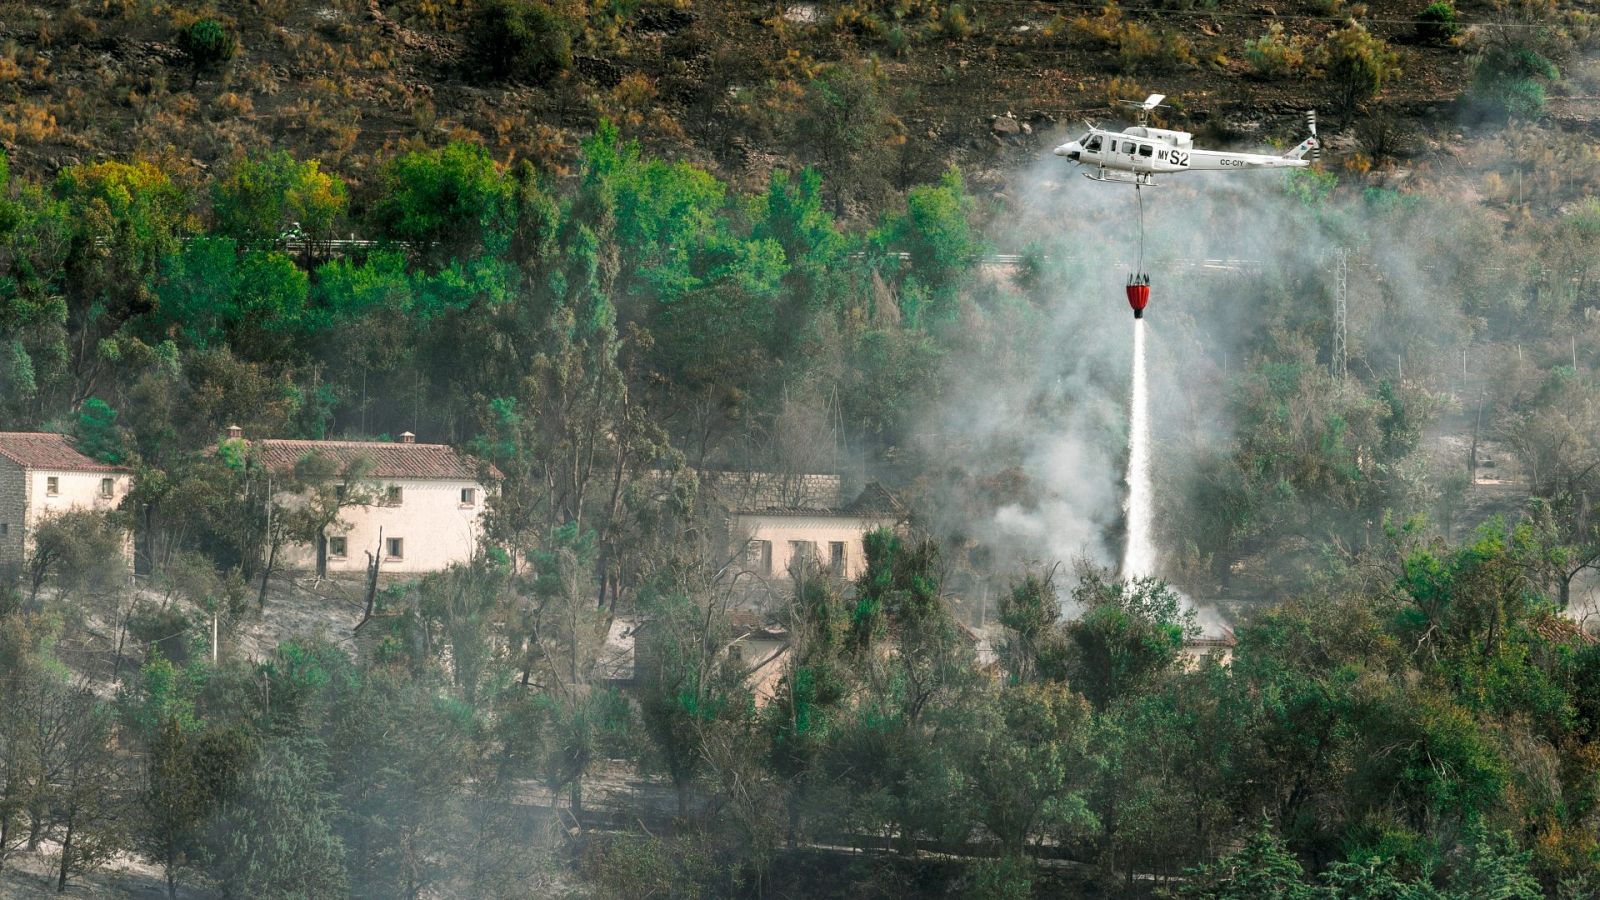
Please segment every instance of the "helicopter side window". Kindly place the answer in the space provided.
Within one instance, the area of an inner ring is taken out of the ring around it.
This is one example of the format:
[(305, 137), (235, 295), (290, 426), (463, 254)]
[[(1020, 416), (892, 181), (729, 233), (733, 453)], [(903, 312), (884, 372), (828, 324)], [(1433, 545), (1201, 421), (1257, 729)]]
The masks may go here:
[(1139, 155), (1143, 157), (1150, 157), (1153, 153), (1153, 147), (1150, 145), (1144, 145), (1140, 144), (1138, 148)]
[(1090, 138), (1085, 146), (1086, 151), (1097, 152), (1101, 149), (1102, 139), (1100, 135), (1095, 135)]

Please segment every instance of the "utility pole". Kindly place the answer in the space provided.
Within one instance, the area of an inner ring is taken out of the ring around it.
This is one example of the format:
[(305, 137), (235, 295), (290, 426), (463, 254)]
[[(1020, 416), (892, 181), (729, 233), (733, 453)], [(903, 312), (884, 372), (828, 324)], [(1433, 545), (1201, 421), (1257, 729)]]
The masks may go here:
[(1347, 324), (1348, 302), (1347, 294), (1348, 272), (1347, 251), (1341, 248), (1338, 253), (1335, 271), (1335, 321), (1332, 366), (1333, 374), (1342, 382), (1347, 377)]

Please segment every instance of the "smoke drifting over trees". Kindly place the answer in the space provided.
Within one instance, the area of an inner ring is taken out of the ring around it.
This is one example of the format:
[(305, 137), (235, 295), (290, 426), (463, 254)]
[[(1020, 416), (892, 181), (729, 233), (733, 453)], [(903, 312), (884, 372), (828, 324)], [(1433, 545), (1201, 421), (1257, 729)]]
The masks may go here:
[[(1600, 209), (1584, 198), (1595, 177), (1537, 126), (1475, 138), (1469, 155), (1435, 154), (1400, 189), (1348, 172), (1176, 177), (1146, 198), (1153, 297), (1147, 316), (1157, 561), (1151, 573), (1119, 573), (1131, 341), (1122, 294), (1138, 225), (1131, 191), (1087, 183), (1053, 159), (1017, 176), (1007, 196), (977, 193), (956, 169), (894, 193), (882, 173), (902, 131), (874, 105), (866, 67), (815, 78), (801, 135), (837, 173), (774, 171), (761, 189), (743, 193), (694, 163), (657, 158), (602, 124), (565, 174), (510, 164), (471, 140), (405, 149), (357, 184), (331, 165), (276, 152), (243, 155), (212, 173), (159, 155), (65, 166), (50, 182), (0, 176), (0, 430), (61, 430), (86, 454), (133, 471), (133, 494), (110, 516), (75, 512), (41, 524), (0, 588), (0, 871), (48, 857), (56, 885), (137, 856), (175, 896), (1006, 896), (1171, 892), (1189, 896), (1585, 896), (1596, 888), (1600, 649), (1580, 625), (1600, 551), (1595, 522)], [(247, 437), (374, 438), (412, 431), (471, 452), (494, 487), (475, 558), (440, 572), (351, 587), (285, 576), (275, 550), (324, 538), (350, 506), (376, 503), (365, 469), (311, 456), (273, 479), (236, 423)], [(751, 579), (712, 474), (721, 469), (883, 481), (913, 510), (908, 527), (870, 532), (859, 578), (802, 561), (789, 578)], [(1197, 654), (1201, 626), (1185, 595), (1225, 608), (1237, 642)], [(1348, 260), (1348, 358), (1335, 358), (1335, 259)], [(263, 645), (262, 633), (318, 603), (301, 633)], [(139, 575), (130, 586), (120, 550), (130, 531)]]

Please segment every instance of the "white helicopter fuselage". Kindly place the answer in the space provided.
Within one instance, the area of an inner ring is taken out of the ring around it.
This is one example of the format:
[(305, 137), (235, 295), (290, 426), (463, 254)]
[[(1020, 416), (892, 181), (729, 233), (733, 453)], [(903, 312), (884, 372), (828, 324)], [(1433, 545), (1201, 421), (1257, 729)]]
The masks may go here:
[(1083, 137), (1054, 148), (1054, 154), (1098, 169), (1087, 176), (1099, 180), (1118, 180), (1114, 173), (1125, 173), (1141, 183), (1148, 183), (1151, 175), (1189, 171), (1229, 171), (1251, 169), (1306, 167), (1311, 164), (1304, 154), (1318, 146), (1314, 135), (1283, 156), (1198, 149), (1193, 148), (1191, 133), (1139, 126), (1115, 133), (1092, 128)]

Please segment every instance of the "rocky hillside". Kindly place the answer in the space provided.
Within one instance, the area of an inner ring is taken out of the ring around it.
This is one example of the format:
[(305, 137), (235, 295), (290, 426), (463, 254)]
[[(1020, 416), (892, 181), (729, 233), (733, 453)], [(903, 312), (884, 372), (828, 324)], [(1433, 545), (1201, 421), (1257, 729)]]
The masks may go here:
[[(1351, 153), (1361, 121), (1392, 116), (1431, 127), (1459, 121), (1452, 102), (1469, 87), (1473, 58), (1520, 15), (1562, 27), (1567, 51), (1584, 37), (1586, 19), (1551, 9), (1513, 13), (1473, 0), (1458, 9), (1462, 28), (1418, 26), (1423, 0), (1269, 0), (1134, 0), (1126, 5), (989, 0), (963, 5), (934, 0), (859, 0), (782, 5), (725, 0), (560, 0), (548, 6), (528, 0), (222, 0), (205, 6), (138, 0), (15, 2), (0, 3), (0, 140), (16, 172), (44, 176), (74, 162), (139, 153), (165, 155), (201, 170), (253, 148), (275, 146), (321, 160), (358, 185), (377, 163), (402, 148), (466, 137), (486, 143), (501, 160), (529, 159), (559, 174), (600, 119), (609, 118), (653, 150), (697, 161), (737, 184), (758, 182), (774, 166), (822, 165), (825, 172), (866, 192), (924, 181), (952, 162), (990, 182), (1071, 123), (1113, 118), (1112, 100), (1158, 90), (1174, 98), (1168, 118), (1211, 139), (1261, 143), (1293, 135), (1303, 108), (1319, 107), (1330, 130), (1349, 124)], [(1352, 21), (1383, 57), (1378, 94), (1351, 98), (1333, 54)], [(200, 22), (221, 26), (218, 47), (195, 43)]]

